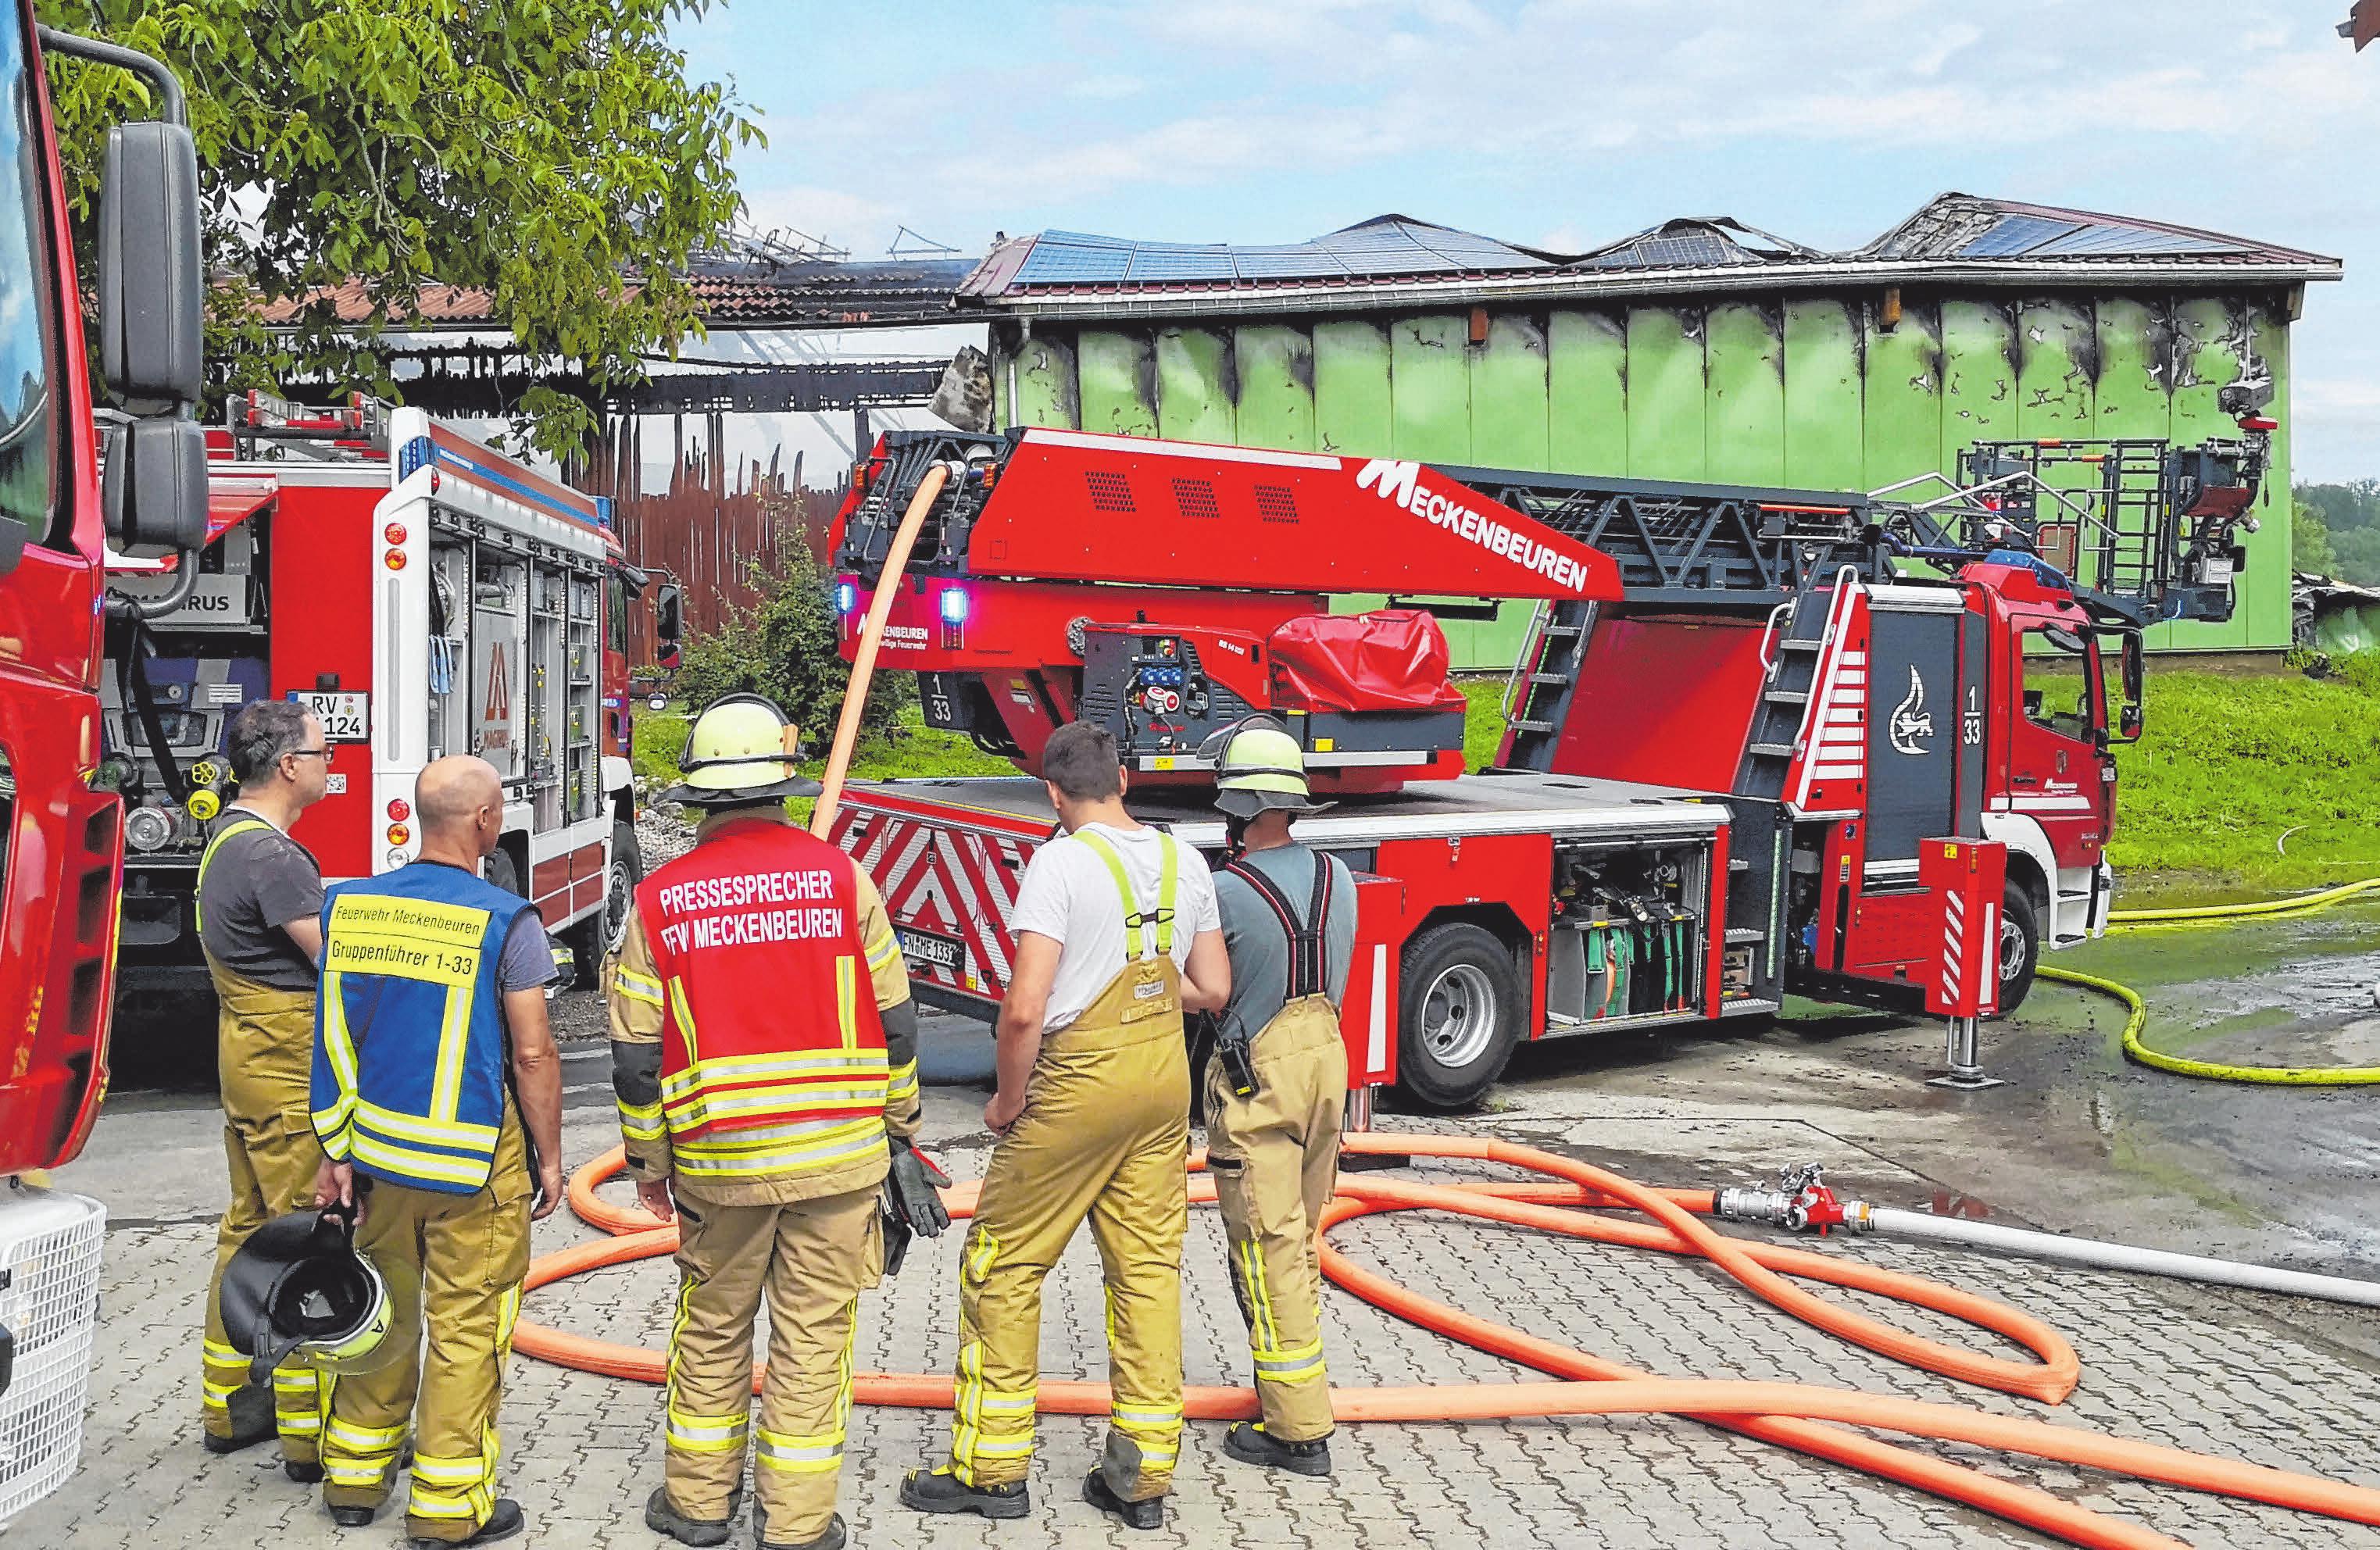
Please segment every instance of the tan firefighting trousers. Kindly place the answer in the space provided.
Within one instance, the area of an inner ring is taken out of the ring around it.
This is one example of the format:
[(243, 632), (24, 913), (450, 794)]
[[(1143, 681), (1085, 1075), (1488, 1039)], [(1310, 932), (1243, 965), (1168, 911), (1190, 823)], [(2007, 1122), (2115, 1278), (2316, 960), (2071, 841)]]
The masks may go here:
[[(218, 1308), (223, 1271), (253, 1231), (278, 1216), (312, 1205), (315, 1177), (323, 1155), (310, 1122), (310, 1086), (315, 999), (313, 991), (271, 987), (211, 963), (219, 1006), (219, 1069), (231, 1196), (219, 1226), (216, 1262), (207, 1292), (202, 1354), (202, 1423), (209, 1435), (231, 1436), (230, 1397), (249, 1383), (249, 1361), (231, 1345)], [(284, 1458), (296, 1462), (316, 1461), (326, 1388), (312, 1369), (292, 1364), (273, 1374), (274, 1408)]]
[[(681, 1281), (669, 1346), (664, 1464), (670, 1499), (679, 1514), (699, 1520), (721, 1520), (742, 1481), (747, 1440), (753, 1445), (759, 1497), (771, 1543), (805, 1544), (825, 1533), (833, 1517), (852, 1389), (857, 1295), (881, 1279), (882, 1245), (879, 1186), (783, 1205), (720, 1205), (681, 1182), (676, 1185)], [(757, 1429), (749, 1424), (755, 1318), (766, 1299), (770, 1338)]]
[(1034, 1445), (1043, 1280), (1087, 1215), (1103, 1265), (1112, 1401), (1101, 1471), (1111, 1490), (1125, 1500), (1151, 1499), (1168, 1492), (1176, 1459), (1183, 1413), (1180, 1255), (1185, 1229), (1188, 1074), (1175, 965), (1164, 957), (1130, 963), (1075, 1023), (1045, 1037), (1021, 1119), (994, 1149), (962, 1260), (956, 1401), (950, 1468), (964, 1483), (987, 1486), (1023, 1480)]
[(1292, 999), (1252, 1040), (1250, 1053), (1258, 1090), (1248, 1099), (1233, 1096), (1219, 1061), (1208, 1071), (1208, 1162), (1226, 1230), (1228, 1260), (1237, 1300), (1247, 1326), (1264, 1432), (1283, 1443), (1327, 1437), (1333, 1426), (1319, 1320), (1318, 1223), (1335, 1190), (1341, 1129), (1347, 1087), (1347, 1060), (1338, 1015), (1323, 996)]
[(531, 1182), (519, 1120), (508, 1108), (488, 1185), (467, 1196), (374, 1181), (354, 1241), (388, 1283), (392, 1323), (382, 1349), (395, 1353), (389, 1365), (335, 1381), (322, 1443), (326, 1501), (333, 1506), (381, 1506), (391, 1494), (395, 1466), (411, 1421), (415, 1450), (406, 1530), (413, 1537), (459, 1542), (477, 1532), (492, 1515), (499, 1449), (496, 1416), (529, 1253)]

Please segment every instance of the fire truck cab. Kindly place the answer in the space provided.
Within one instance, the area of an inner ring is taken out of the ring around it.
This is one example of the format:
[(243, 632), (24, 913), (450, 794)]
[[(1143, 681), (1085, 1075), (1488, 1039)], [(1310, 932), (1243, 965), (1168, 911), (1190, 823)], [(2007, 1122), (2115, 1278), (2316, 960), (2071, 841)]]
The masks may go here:
[(239, 708), (264, 696), (302, 701), (323, 723), (330, 744), (329, 793), (294, 829), (331, 879), (376, 875), (419, 854), (414, 781), (431, 758), (473, 753), (497, 768), (507, 799), (502, 847), (487, 865), (490, 879), (531, 900), (590, 983), (639, 879), (624, 632), (631, 583), (604, 502), (572, 490), (417, 411), (361, 405), (319, 413), (253, 396), (237, 403), (209, 467), (212, 539), (192, 574), (118, 559), (111, 585), (121, 594), (172, 605), (114, 634), (117, 669), (106, 687), (105, 779), (126, 793), (128, 862), (121, 949), (127, 990), (192, 989), (205, 975), (190, 907), (209, 820), (233, 791), (225, 737)]

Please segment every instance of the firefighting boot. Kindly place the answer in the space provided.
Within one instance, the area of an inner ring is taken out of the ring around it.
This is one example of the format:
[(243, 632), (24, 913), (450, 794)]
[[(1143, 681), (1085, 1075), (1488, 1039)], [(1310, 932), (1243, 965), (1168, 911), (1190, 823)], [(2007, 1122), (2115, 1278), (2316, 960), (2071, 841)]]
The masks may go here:
[(411, 1550), (455, 1550), (459, 1546), (475, 1546), (509, 1539), (522, 1533), (526, 1527), (525, 1516), (516, 1500), (497, 1497), (486, 1522), (469, 1537), (455, 1542), (415, 1534), (409, 1540)]
[(226, 1455), (273, 1438), (278, 1433), (272, 1390), (265, 1387), (248, 1385), (234, 1390), (225, 1399), (230, 1429), (229, 1435), (203, 1434), (203, 1444), (209, 1454)]
[(675, 1509), (665, 1486), (657, 1487), (646, 1503), (644, 1520), (649, 1530), (700, 1550), (722, 1544), (729, 1539), (740, 1502), (732, 1495), (726, 1515), (718, 1520), (693, 1519)]
[(1223, 1441), (1224, 1451), (1234, 1459), (1309, 1476), (1327, 1477), (1333, 1471), (1326, 1438), (1291, 1443), (1280, 1441), (1265, 1432), (1261, 1423), (1236, 1423), (1228, 1429)]
[(379, 1508), (373, 1507), (358, 1505), (350, 1506), (332, 1505), (328, 1509), (335, 1525), (343, 1529), (369, 1527), (377, 1516)]
[(1027, 1486), (1023, 1481), (990, 1486), (969, 1486), (947, 1470), (908, 1471), (899, 1494), (903, 1504), (919, 1511), (939, 1514), (975, 1512), (990, 1520), (1021, 1519), (1031, 1510)]
[(1084, 1500), (1102, 1511), (1115, 1515), (1128, 1526), (1137, 1530), (1156, 1530), (1163, 1525), (1163, 1500), (1162, 1496), (1135, 1501), (1127, 1501), (1116, 1495), (1107, 1483), (1102, 1470), (1095, 1467), (1086, 1477), (1082, 1492)]
[(827, 1528), (813, 1539), (799, 1543), (772, 1541), (770, 1537), (765, 1508), (755, 1503), (755, 1540), (758, 1550), (843, 1550), (847, 1543), (846, 1524), (839, 1513), (832, 1516)]

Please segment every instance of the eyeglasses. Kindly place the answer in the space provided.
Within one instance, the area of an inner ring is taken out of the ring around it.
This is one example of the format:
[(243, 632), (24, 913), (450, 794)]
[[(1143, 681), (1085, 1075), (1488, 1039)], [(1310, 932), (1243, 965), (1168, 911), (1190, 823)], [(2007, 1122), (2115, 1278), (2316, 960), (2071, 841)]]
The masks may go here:
[(326, 748), (288, 750), (281, 757), (317, 757), (326, 759), (330, 757), (330, 750)]

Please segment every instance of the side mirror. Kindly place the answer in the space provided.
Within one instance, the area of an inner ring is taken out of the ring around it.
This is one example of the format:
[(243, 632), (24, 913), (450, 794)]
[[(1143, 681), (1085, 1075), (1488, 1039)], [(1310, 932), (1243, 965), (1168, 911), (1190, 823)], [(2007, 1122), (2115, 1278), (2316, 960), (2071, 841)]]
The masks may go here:
[(197, 421), (180, 418), (132, 420), (118, 427), (110, 437), (102, 489), (104, 524), (111, 543), (121, 551), (166, 548), (187, 552), (185, 561), (206, 541), (209, 510), (204, 432)]
[(2120, 708), (2119, 729), (2121, 740), (2127, 742), (2135, 742), (2141, 737), (2144, 724), (2143, 708), (2138, 703), (2128, 703)]
[(683, 636), (683, 594), (678, 583), (662, 583), (655, 597), (655, 628), (660, 655), (666, 659), (674, 659)]
[(134, 414), (170, 413), (197, 404), (201, 396), (203, 285), (200, 239), (200, 187), (194, 142), (188, 127), (175, 123), (147, 122), (116, 126), (109, 133), (100, 202), (97, 264), (103, 374), (108, 389)]
[[(678, 646), (674, 642), (663, 644), (658, 655), (657, 665), (667, 671), (675, 672), (682, 664), (682, 655)], [(662, 706), (655, 708), (665, 707), (666, 698), (662, 696)]]

